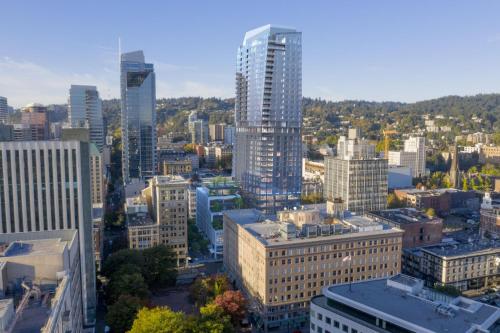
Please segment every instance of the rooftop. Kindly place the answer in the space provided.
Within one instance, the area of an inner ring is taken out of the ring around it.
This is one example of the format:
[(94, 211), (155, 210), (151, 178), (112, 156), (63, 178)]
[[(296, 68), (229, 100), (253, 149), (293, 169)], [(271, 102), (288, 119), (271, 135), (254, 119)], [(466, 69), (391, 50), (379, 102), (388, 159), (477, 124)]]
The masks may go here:
[(389, 220), (391, 222), (399, 224), (406, 224), (428, 222), (432, 222), (441, 221), (437, 218), (430, 218), (422, 212), (414, 208), (400, 208), (398, 209), (391, 209), (373, 212), (369, 213), (369, 215)]
[(57, 254), (62, 254), (67, 245), (67, 242), (60, 239), (45, 239), (43, 240), (15, 241), (9, 244), (5, 251), (0, 254), (1, 257), (11, 257), (28, 255), (35, 256), (39, 256)]
[(183, 177), (178, 175), (159, 175), (153, 177), (154, 183), (158, 185), (181, 184), (187, 184), (187, 180)]
[(500, 252), (500, 240), (492, 240), (482, 239), (484, 240), (479, 240), (467, 242), (459, 242), (443, 243), (436, 245), (429, 246), (421, 248), (422, 251), (439, 256), (444, 257), (452, 257), (468, 255), (474, 254), (478, 254), (495, 253)]
[[(423, 281), (403, 275), (398, 275), (391, 278), (362, 281), (353, 283), (350, 291), (349, 284), (341, 284), (323, 288), (323, 296), (313, 298), (312, 303), (334, 312), (340, 312), (349, 316), (349, 308), (344, 309), (336, 307), (332, 307), (327, 304), (327, 297), (353, 308), (389, 321), (412, 331), (419, 332), (449, 332), (458, 333), (475, 332), (472, 328), (489, 329), (500, 317), (500, 308), (481, 303), (462, 297), (454, 298), (423, 287)], [(360, 317), (356, 316), (352, 320), (363, 321)], [(386, 332), (382, 328), (377, 328), (376, 331)]]

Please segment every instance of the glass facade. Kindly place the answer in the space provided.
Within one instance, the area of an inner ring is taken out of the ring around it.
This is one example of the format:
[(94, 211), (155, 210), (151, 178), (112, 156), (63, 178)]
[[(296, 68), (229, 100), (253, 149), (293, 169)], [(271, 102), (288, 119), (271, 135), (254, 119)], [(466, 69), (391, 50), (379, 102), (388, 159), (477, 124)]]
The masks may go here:
[(121, 101), (122, 143), (123, 147), (122, 154), (122, 158), (123, 178), (125, 183), (129, 183), (132, 178), (145, 179), (150, 178), (155, 174), (156, 166), (156, 105), (155, 76), (153, 64), (145, 63), (144, 56), (142, 51), (136, 51), (128, 53), (121, 54)]
[(70, 89), (68, 116), (69, 122), (72, 128), (84, 127), (89, 129), (90, 141), (95, 144), (101, 153), (104, 143), (104, 133), (102, 109), (102, 103), (97, 90), (95, 86), (72, 85)]
[(267, 25), (246, 33), (243, 43), (239, 48), (237, 56), (235, 117), (236, 129), (233, 168), (234, 176), (240, 184), (245, 195), (253, 205), (269, 213), (288, 207), (296, 206), (299, 202), (301, 190), (301, 139), (300, 135), (302, 118), (301, 103), (302, 97), (301, 56), (301, 32), (291, 29)]

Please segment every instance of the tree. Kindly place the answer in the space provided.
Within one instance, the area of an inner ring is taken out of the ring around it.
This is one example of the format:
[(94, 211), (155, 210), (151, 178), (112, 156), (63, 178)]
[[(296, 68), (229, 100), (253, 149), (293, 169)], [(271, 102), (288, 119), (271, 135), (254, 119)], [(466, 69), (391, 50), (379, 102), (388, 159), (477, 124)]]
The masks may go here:
[(203, 333), (207, 332), (212, 333), (230, 333), (234, 331), (230, 316), (225, 314), (223, 309), (214, 303), (210, 303), (200, 308), (200, 316), (198, 319), (194, 333)]
[(111, 254), (106, 260), (102, 268), (101, 273), (105, 276), (109, 278), (124, 265), (133, 265), (138, 267), (142, 270), (143, 263), (144, 261), (142, 253), (141, 251), (130, 249), (124, 249)]
[(389, 193), (387, 199), (388, 208), (391, 209), (400, 208), (405, 207), (405, 204), (393, 193)]
[(429, 208), (425, 211), (426, 215), (430, 217), (434, 217), (436, 216), (436, 212), (434, 208), (430, 207), (432, 208)]
[(137, 297), (141, 299), (147, 299), (149, 296), (149, 292), (148, 287), (142, 275), (138, 273), (131, 274), (121, 275), (115, 274), (110, 281), (107, 288), (107, 297), (110, 303), (117, 301), (121, 295), (126, 294)]
[(198, 278), (191, 286), (189, 290), (189, 296), (191, 301), (198, 306), (202, 306), (213, 300), (217, 296), (221, 295), (230, 289), (230, 283), (225, 275), (216, 275), (218, 276), (203, 278)]
[(145, 308), (141, 309), (138, 313), (129, 332), (130, 333), (188, 333), (193, 332), (193, 321), (188, 319), (184, 313), (180, 312), (175, 312), (166, 307), (156, 307), (151, 309)]
[(241, 320), (245, 317), (246, 313), (247, 306), (247, 302), (241, 291), (228, 290), (221, 295), (219, 295), (215, 298), (213, 303), (222, 308), (225, 314), (229, 315), (231, 317), (231, 321), (233, 325), (238, 326)]
[(143, 254), (144, 262), (142, 270), (143, 270), (143, 275), (146, 282), (150, 288), (156, 288), (174, 285), (176, 281), (177, 273), (176, 267), (177, 261), (175, 253), (169, 248), (164, 245), (160, 245), (143, 250)]
[(144, 305), (144, 301), (136, 297), (128, 295), (121, 295), (115, 303), (108, 307), (108, 311), (106, 315), (106, 321), (108, 325), (109, 325), (113, 332), (120, 333), (128, 331), (132, 326), (132, 324), (137, 313)]
[(469, 185), (467, 177), (463, 176), (462, 179), (462, 190), (465, 191), (469, 191)]

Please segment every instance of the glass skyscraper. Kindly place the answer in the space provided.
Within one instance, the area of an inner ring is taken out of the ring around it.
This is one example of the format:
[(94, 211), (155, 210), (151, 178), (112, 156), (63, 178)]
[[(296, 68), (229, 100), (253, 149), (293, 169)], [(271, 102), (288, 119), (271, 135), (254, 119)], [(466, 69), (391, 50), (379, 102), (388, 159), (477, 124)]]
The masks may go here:
[(123, 147), (122, 152), (123, 181), (128, 184), (133, 178), (144, 179), (150, 178), (155, 174), (156, 166), (156, 105), (155, 76), (153, 64), (145, 63), (144, 55), (142, 51), (136, 51), (128, 53), (121, 54), (121, 111), (122, 143)]
[(102, 109), (102, 103), (97, 90), (95, 86), (77, 85), (71, 85), (69, 100), (68, 118), (71, 128), (77, 128), (81, 127), (89, 129), (90, 142), (94, 143), (101, 153), (104, 143), (104, 133)]
[(301, 188), (301, 158), (302, 88), (301, 59), (302, 55), (301, 32), (291, 29), (268, 25), (247, 32), (237, 54), (236, 91), (235, 116), (236, 128), (233, 168), (234, 176), (241, 186), (244, 194), (251, 204), (268, 213), (272, 213), (283, 208), (292, 208), (299, 203)]

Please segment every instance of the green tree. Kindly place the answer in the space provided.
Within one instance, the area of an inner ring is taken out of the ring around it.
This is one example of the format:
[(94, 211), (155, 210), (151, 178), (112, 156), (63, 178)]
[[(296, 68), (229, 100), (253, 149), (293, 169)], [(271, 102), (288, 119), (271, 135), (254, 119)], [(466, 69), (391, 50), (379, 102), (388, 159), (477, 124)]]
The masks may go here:
[(106, 260), (102, 268), (101, 273), (105, 276), (109, 278), (124, 265), (133, 265), (139, 267), (142, 272), (142, 268), (144, 259), (141, 251), (130, 249), (124, 249), (111, 254)]
[(142, 308), (138, 313), (129, 332), (130, 333), (190, 333), (194, 331), (194, 324), (192, 320), (189, 320), (183, 312), (175, 312), (166, 307), (156, 307), (150, 309), (146, 308)]
[(469, 183), (467, 177), (463, 176), (462, 179), (462, 190), (465, 191), (469, 191)]
[(388, 208), (393, 209), (398, 208), (405, 207), (405, 203), (398, 199), (398, 197), (393, 193), (389, 193), (387, 199)]
[(430, 217), (434, 217), (436, 216), (436, 212), (434, 208), (430, 207), (432, 208), (429, 208), (425, 211), (426, 215)]
[(177, 263), (176, 255), (171, 249), (164, 245), (160, 245), (143, 250), (143, 254), (144, 262), (142, 268), (143, 275), (146, 282), (150, 288), (156, 288), (174, 285), (176, 281), (177, 273), (176, 267)]
[(191, 286), (189, 290), (189, 296), (191, 301), (198, 306), (202, 306), (205, 305), (211, 301), (217, 296), (221, 295), (230, 289), (230, 283), (226, 276), (221, 274), (221, 275), (214, 276), (203, 278), (198, 278)]
[(195, 329), (193, 333), (230, 333), (234, 331), (230, 316), (225, 314), (223, 309), (214, 303), (210, 303), (200, 308), (200, 316), (197, 322)]
[(132, 273), (134, 274), (119, 275), (115, 274), (109, 283), (106, 291), (108, 300), (111, 303), (113, 303), (119, 299), (120, 295), (126, 294), (137, 297), (143, 300), (149, 298), (149, 292), (148, 287), (142, 275), (138, 273)]
[(132, 326), (132, 324), (137, 313), (144, 305), (144, 301), (136, 297), (128, 295), (121, 295), (115, 303), (108, 307), (108, 311), (106, 315), (106, 321), (108, 325), (109, 325), (113, 332), (120, 333), (128, 331)]

